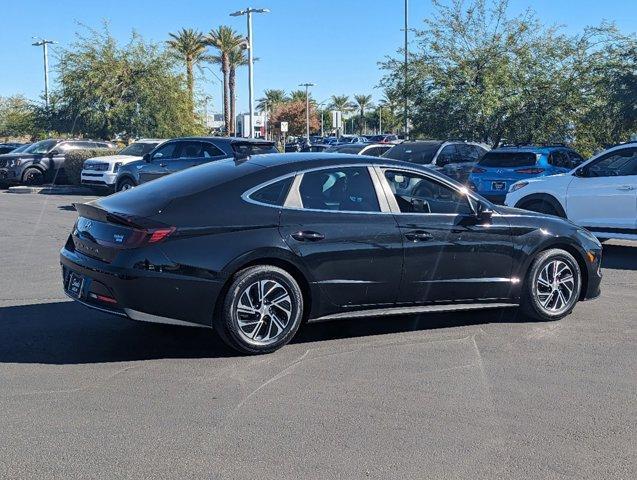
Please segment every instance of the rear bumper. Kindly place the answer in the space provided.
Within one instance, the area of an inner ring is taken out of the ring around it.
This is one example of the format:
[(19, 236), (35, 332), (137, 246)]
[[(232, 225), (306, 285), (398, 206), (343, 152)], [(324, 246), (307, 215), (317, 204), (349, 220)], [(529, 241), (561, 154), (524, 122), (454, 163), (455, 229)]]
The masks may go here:
[[(64, 291), (71, 298), (91, 308), (136, 320), (179, 325), (211, 326), (213, 314), (217, 299), (223, 286), (223, 281), (206, 279), (177, 274), (114, 266), (88, 257), (80, 253), (69, 250), (65, 247), (61, 250), (60, 255)], [(82, 276), (84, 280), (80, 298), (70, 295), (67, 290), (71, 272)], [(114, 299), (110, 301), (99, 300), (105, 297)]]

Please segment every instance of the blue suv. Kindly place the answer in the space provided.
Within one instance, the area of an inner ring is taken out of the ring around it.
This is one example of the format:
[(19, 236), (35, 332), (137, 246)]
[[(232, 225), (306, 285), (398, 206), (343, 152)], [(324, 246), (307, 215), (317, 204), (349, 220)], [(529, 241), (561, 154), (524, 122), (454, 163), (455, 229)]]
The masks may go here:
[(583, 157), (570, 148), (561, 145), (545, 146), (507, 146), (498, 148), (485, 153), (472, 169), (468, 179), (468, 184), (471, 189), (495, 203), (503, 203), (510, 186), (515, 182), (533, 177), (559, 174), (567, 172), (575, 168), (584, 161)]

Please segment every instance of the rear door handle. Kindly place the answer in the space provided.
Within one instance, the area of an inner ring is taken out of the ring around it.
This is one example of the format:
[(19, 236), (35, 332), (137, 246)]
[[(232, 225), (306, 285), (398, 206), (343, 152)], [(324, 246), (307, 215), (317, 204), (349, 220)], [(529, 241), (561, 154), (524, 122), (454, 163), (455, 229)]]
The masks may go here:
[(324, 235), (318, 232), (312, 231), (301, 231), (291, 234), (291, 237), (298, 241), (319, 241), (324, 239), (325, 237)]
[(634, 186), (630, 185), (621, 185), (617, 187), (617, 190), (626, 191), (634, 190), (635, 188)]
[(405, 238), (407, 238), (407, 239), (415, 242), (420, 241), (425, 241), (429, 240), (433, 238), (432, 234), (423, 230), (414, 230), (416, 231), (411, 231), (404, 234)]

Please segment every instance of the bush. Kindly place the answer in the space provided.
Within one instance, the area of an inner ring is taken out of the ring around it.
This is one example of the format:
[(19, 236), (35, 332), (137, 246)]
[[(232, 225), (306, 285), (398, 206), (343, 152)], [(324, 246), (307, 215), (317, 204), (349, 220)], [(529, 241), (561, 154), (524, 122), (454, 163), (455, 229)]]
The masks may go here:
[(65, 155), (64, 168), (68, 183), (75, 185), (79, 185), (81, 180), (81, 172), (85, 160), (94, 157), (110, 155), (116, 154), (116, 150), (112, 149), (82, 149), (80, 150), (73, 150)]

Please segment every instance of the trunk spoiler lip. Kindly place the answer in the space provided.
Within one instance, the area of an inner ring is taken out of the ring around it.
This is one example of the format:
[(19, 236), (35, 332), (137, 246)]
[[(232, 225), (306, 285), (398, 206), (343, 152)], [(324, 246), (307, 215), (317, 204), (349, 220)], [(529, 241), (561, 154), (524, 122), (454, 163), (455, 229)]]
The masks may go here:
[(116, 212), (110, 212), (93, 204), (83, 203), (71, 203), (80, 216), (98, 221), (116, 224), (130, 228), (146, 230), (150, 229), (169, 228), (170, 226), (152, 219), (146, 217), (138, 216), (131, 214)]

